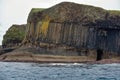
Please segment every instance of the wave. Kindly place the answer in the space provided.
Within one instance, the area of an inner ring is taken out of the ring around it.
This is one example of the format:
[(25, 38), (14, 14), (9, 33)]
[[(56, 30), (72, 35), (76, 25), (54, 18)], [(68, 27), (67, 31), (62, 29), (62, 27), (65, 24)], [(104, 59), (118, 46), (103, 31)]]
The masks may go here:
[(82, 63), (50, 63), (46, 65), (57, 66), (73, 66), (82, 65), (86, 65)]

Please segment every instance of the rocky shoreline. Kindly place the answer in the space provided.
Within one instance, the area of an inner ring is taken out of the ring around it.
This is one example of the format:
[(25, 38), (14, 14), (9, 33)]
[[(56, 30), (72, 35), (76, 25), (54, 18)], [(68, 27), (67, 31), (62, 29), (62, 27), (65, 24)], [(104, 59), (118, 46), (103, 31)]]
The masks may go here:
[(3, 60), (1, 61), (0, 59), (0, 62), (18, 62), (31, 63), (78, 63), (91, 64), (107, 64), (120, 63), (120, 60), (116, 61), (109, 60), (103, 61), (33, 61), (25, 60), (27, 61), (23, 60), (25, 61), (21, 60)]
[[(45, 48), (38, 48), (41, 50), (37, 50), (37, 48), (33, 47), (28, 47), (22, 46), (24, 47), (16, 48), (12, 48), (2, 49), (1, 47), (0, 54), (0, 62), (27, 62), (42, 63), (78, 63), (93, 64), (107, 64), (116, 63), (120, 63), (120, 59), (119, 57), (103, 59), (98, 61), (95, 60), (97, 59), (89, 56), (85, 56), (71, 55), (67, 56), (69, 55), (61, 55), (51, 54), (51, 53), (46, 51), (46, 50), (43, 49)], [(62, 52), (61, 54), (63, 54)]]
[(27, 62), (42, 63), (78, 63), (93, 64), (109, 64), (116, 63), (120, 63), (120, 59), (115, 59), (117, 58), (113, 59), (105, 59), (98, 61), (96, 61), (92, 59), (85, 56), (63, 56), (49, 55), (42, 55), (38, 54), (24, 53), (8, 53), (0, 56), (0, 61), (3, 62)]

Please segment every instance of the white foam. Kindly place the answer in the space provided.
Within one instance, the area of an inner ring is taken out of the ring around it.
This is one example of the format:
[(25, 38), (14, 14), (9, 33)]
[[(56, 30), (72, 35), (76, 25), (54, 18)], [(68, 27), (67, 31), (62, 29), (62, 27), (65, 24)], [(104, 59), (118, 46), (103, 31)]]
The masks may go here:
[(57, 66), (61, 65), (59, 66), (65, 66), (65, 65), (69, 66), (74, 65), (85, 65), (81, 63), (51, 63), (48, 65), (59, 65)]

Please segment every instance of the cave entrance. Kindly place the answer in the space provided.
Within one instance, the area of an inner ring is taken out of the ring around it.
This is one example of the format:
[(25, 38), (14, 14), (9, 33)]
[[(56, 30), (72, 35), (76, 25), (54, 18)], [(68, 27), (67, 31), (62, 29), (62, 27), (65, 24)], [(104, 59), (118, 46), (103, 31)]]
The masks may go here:
[(97, 51), (97, 55), (96, 60), (98, 61), (102, 59), (103, 57), (103, 50), (99, 49)]

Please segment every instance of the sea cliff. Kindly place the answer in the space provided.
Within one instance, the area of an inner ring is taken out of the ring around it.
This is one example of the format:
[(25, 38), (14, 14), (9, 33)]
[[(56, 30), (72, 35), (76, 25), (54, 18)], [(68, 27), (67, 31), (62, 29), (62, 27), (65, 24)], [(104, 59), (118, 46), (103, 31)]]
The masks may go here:
[[(18, 36), (19, 35), (14, 35), (19, 38), (14, 40), (13, 41), (12, 46), (16, 45), (17, 44), (20, 43), (20, 45), (17, 45), (19, 48), (15, 49), (14, 53), (22, 51), (29, 53), (48, 55), (71, 56), (85, 57), (84, 60), (88, 61), (90, 60), (95, 61), (95, 60), (108, 59), (117, 58), (119, 61), (120, 49), (120, 11), (112, 11), (107, 10), (97, 7), (86, 5), (68, 2), (63, 2), (59, 4), (57, 4), (47, 9), (42, 9), (36, 8), (38, 9), (33, 8), (29, 14), (28, 18), (27, 23), (24, 27), (23, 34)], [(5, 37), (7, 34), (4, 36), (3, 45), (8, 46), (10, 45), (12, 40), (8, 41), (10, 36)], [(17, 43), (14, 41), (19, 41)], [(14, 33), (18, 33), (18, 30), (17, 32)], [(12, 32), (11, 30), (10, 33)], [(24, 34), (24, 39), (23, 37)]]

